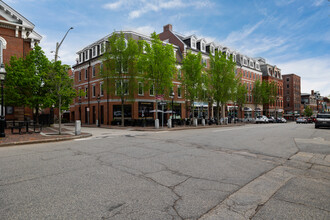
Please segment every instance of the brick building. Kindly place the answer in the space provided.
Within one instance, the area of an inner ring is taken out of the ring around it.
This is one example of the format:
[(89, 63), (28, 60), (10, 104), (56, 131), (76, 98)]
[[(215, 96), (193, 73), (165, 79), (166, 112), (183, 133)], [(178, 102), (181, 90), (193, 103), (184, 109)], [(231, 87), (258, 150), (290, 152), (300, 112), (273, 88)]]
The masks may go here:
[(301, 112), (301, 106), (300, 108), (301, 102), (301, 77), (295, 74), (285, 74), (287, 75), (282, 75), (283, 79), (283, 104), (285, 113), (284, 116), (288, 119), (295, 120), (295, 118), (300, 116)]
[(262, 74), (262, 80), (270, 83), (275, 82), (276, 87), (277, 85), (277, 93), (275, 98), (275, 102), (272, 104), (268, 104), (264, 105), (264, 114), (268, 116), (269, 118), (270, 116), (277, 117), (282, 117), (284, 112), (283, 107), (283, 79), (281, 74), (281, 70), (275, 65), (271, 65), (267, 63), (266, 63), (265, 59), (261, 58), (259, 60), (261, 68)]
[[(8, 5), (2, 1), (0, 1), (0, 64), (8, 64), (10, 60), (11, 56), (23, 57), (30, 52), (36, 43), (39, 43), (42, 38), (38, 33), (34, 31), (35, 25), (28, 20), (23, 16)], [(32, 117), (32, 112), (29, 108), (20, 107), (6, 106), (5, 111), (6, 115), (6, 119), (13, 119), (22, 120), (26, 117)]]
[[(239, 53), (234, 50), (231, 50), (230, 48), (219, 45), (213, 42), (208, 42), (203, 38), (199, 38), (195, 35), (185, 36), (173, 31), (173, 28), (171, 24), (163, 26), (163, 32), (159, 34), (160, 39), (164, 41), (178, 46), (179, 50), (179, 54), (180, 62), (188, 51), (197, 54), (199, 51), (202, 55), (202, 61), (205, 65), (205, 69), (208, 69), (210, 64), (209, 62), (210, 58), (210, 54), (214, 54), (215, 51), (218, 51), (228, 56), (232, 55), (233, 59), (236, 63), (236, 75), (241, 78), (242, 82), (246, 85), (248, 92), (246, 96), (246, 104), (236, 116), (243, 118), (250, 118), (254, 117), (259, 114), (263, 111), (263, 105), (255, 105), (253, 102), (252, 91), (255, 80), (262, 80), (262, 73), (260, 68), (260, 64), (258, 60)], [(210, 103), (206, 103), (196, 102), (195, 104), (196, 108), (195, 116), (200, 116), (202, 111), (204, 111), (204, 116), (210, 115), (212, 118), (214, 115), (214, 104), (212, 108)], [(228, 115), (238, 113), (232, 110), (236, 107), (232, 101), (227, 104)]]
[(317, 98), (314, 92), (314, 90), (311, 90), (311, 93), (301, 93), (301, 110), (302, 114), (303, 114), (306, 107), (309, 106), (312, 110), (314, 115), (316, 115), (318, 111), (318, 103)]
[[(99, 76), (102, 63), (102, 55), (104, 52), (104, 46), (107, 42), (111, 34), (96, 41), (77, 52), (78, 57), (77, 62), (73, 67), (73, 73), (75, 89), (78, 90), (83, 90), (87, 94), (83, 97), (78, 97), (74, 100), (74, 104), (70, 106), (70, 120), (81, 120), (82, 123), (93, 124), (99, 119), (101, 124), (115, 124), (119, 122), (121, 118), (121, 102), (120, 97), (113, 95), (107, 96), (104, 86), (104, 81)], [(156, 99), (153, 87), (145, 92), (142, 88), (144, 84), (140, 83), (139, 88), (134, 95), (134, 99), (132, 101), (125, 103), (124, 111), (126, 124), (136, 123), (140, 124), (143, 119), (152, 120), (156, 117), (152, 110), (155, 110)], [(181, 89), (181, 83), (177, 76), (173, 80), (175, 97), (174, 98), (174, 104), (175, 118), (184, 118), (186, 117), (184, 109), (185, 109), (183, 92)], [(132, 38), (136, 40), (144, 40), (147, 42), (151, 42), (150, 38), (141, 34), (130, 31), (123, 31), (125, 38)], [(171, 109), (171, 100), (168, 98), (163, 101), (166, 106), (161, 106), (159, 102), (158, 110), (160, 110), (165, 107), (164, 111)], [(174, 47), (177, 59), (180, 57), (177, 47)], [(160, 120), (160, 124), (162, 124), (162, 116), (160, 112), (158, 116)], [(164, 122), (169, 117), (168, 113), (164, 116)]]

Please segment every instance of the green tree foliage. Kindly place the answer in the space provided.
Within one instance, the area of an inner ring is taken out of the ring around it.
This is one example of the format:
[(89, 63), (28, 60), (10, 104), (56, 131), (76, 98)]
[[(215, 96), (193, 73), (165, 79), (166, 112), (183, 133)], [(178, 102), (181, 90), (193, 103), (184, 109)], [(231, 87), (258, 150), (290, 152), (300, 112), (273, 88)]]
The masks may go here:
[[(174, 73), (176, 69), (175, 65), (176, 63), (176, 59), (174, 55), (174, 50), (172, 45), (168, 44), (164, 45), (164, 43), (160, 40), (158, 35), (155, 32), (151, 34), (151, 45), (145, 41), (141, 44), (143, 44), (144, 52), (139, 60), (139, 70), (143, 71), (145, 82), (148, 86), (149, 89), (152, 84), (154, 86), (155, 94), (168, 96), (173, 86), (172, 81)], [(158, 109), (158, 101), (156, 98), (156, 112)], [(158, 114), (156, 114), (156, 119), (158, 119)]]
[(51, 62), (51, 67), (48, 75), (46, 79), (46, 83), (50, 92), (48, 95), (49, 95), (52, 105), (56, 106), (59, 110), (59, 134), (61, 134), (61, 125), (62, 111), (64, 110), (68, 110), (73, 100), (77, 95), (77, 91), (74, 89), (73, 84), (73, 79), (70, 78), (68, 74), (68, 69), (71, 68), (67, 65), (63, 65), (62, 66), (61, 61)]
[[(202, 71), (203, 65), (201, 64), (202, 58), (201, 53), (195, 54), (193, 54), (189, 51), (184, 59), (182, 64), (183, 76), (183, 80), (182, 80), (184, 88), (186, 101), (189, 101), (191, 111), (194, 112), (194, 103), (198, 97), (198, 96), (203, 94), (204, 93), (203, 88), (203, 79), (206, 80), (206, 78), (202, 78)], [(200, 100), (204, 97), (199, 97)], [(194, 115), (193, 113), (193, 117), (194, 119)]]
[(225, 111), (224, 111), (226, 103), (233, 98), (234, 92), (236, 85), (235, 72), (234, 72), (236, 64), (232, 59), (231, 55), (228, 59), (225, 54), (220, 53), (216, 51), (214, 56), (210, 54), (210, 67), (209, 72), (210, 86), (209, 84), (210, 89), (210, 93), (213, 99), (217, 105), (217, 115), (218, 125), (220, 122), (220, 117), (219, 108), (221, 103), (222, 109), (222, 118), (226, 117), (225, 116)]
[(120, 97), (121, 101), (121, 125), (124, 126), (124, 105), (128, 99), (132, 100), (137, 91), (138, 85), (139, 76), (140, 76), (137, 66), (138, 59), (141, 53), (141, 49), (136, 41), (130, 37), (126, 40), (124, 33), (121, 32), (120, 34), (114, 33), (112, 35), (108, 40), (103, 57), (103, 62), (104, 66), (100, 73), (100, 77), (105, 81), (104, 85), (107, 93), (107, 97), (108, 111), (109, 112), (109, 94)]
[(310, 106), (306, 106), (305, 110), (304, 111), (304, 115), (308, 117), (311, 117), (313, 114), (313, 112)]
[(7, 74), (5, 84), (5, 91), (6, 97), (5, 99), (6, 105), (23, 106), (37, 109), (36, 110), (36, 120), (38, 118), (39, 109), (49, 107), (52, 105), (52, 101), (50, 97), (49, 90), (49, 86), (46, 80), (48, 76), (50, 68), (50, 63), (48, 59), (45, 55), (40, 46), (36, 45), (32, 51), (24, 58), (19, 58), (12, 56), (8, 66), (6, 66), (6, 70)]
[(240, 80), (241, 79), (237, 79), (235, 93), (234, 91), (234, 96), (233, 100), (238, 106), (240, 110), (242, 107), (246, 102), (246, 95), (248, 91), (246, 87)]

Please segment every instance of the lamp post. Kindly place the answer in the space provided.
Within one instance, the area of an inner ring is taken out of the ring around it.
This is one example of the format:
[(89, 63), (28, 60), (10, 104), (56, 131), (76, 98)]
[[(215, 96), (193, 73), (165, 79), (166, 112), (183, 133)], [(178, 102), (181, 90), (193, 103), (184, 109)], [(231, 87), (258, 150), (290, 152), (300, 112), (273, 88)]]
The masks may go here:
[[(59, 44), (57, 41), (56, 45), (55, 56), (55, 63), (57, 62), (58, 56), (58, 52), (60, 47), (67, 35), (70, 30), (74, 28), (72, 27), (70, 27)], [(61, 95), (59, 95), (59, 133), (61, 136)], [(58, 94), (60, 94), (60, 91), (59, 91), (58, 90)], [(60, 90), (60, 87), (59, 89)]]
[(79, 119), (81, 122), (81, 98), (80, 96), (78, 101), (79, 105)]
[(170, 98), (172, 98), (172, 114), (171, 123), (172, 127), (174, 127), (173, 120), (174, 113), (173, 108), (174, 101), (174, 97), (175, 95), (173, 90), (170, 95)]
[(0, 126), (0, 137), (5, 137), (5, 119), (3, 109), (4, 111), (4, 101), (3, 103), (4, 98), (3, 85), (5, 78), (6, 74), (5, 67), (3, 63), (1, 63), (0, 68), (0, 72), (1, 88), (1, 95), (2, 93), (1, 100), (1, 109)]
[(97, 98), (98, 106), (98, 127), (100, 127), (100, 100), (101, 98), (99, 94)]

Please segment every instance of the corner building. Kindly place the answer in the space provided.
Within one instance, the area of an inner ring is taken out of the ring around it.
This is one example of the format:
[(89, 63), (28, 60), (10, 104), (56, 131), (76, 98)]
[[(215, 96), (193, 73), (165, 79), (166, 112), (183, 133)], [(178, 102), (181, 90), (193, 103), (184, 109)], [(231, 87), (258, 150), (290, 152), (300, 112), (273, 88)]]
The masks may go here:
[[(34, 47), (36, 43), (39, 43), (42, 38), (38, 33), (34, 31), (35, 25), (18, 12), (2, 1), (0, 1), (0, 64), (9, 64), (11, 56), (21, 57), (25, 57)], [(19, 106), (6, 106), (4, 109), (6, 120), (23, 120), (26, 118), (33, 118), (32, 109), (26, 108)]]
[(287, 75), (282, 75), (283, 79), (283, 104), (285, 113), (284, 115), (287, 119), (294, 120), (295, 120), (295, 118), (300, 116), (301, 112), (301, 82), (301, 77), (295, 74), (285, 74)]
[[(100, 124), (109, 124), (116, 125), (120, 123), (121, 115), (121, 102), (120, 97), (111, 94), (107, 97), (103, 80), (99, 75), (102, 65), (102, 57), (106, 45), (111, 34), (89, 45), (77, 52), (78, 57), (77, 62), (73, 67), (74, 86), (77, 91), (82, 90), (87, 94), (82, 97), (78, 97), (74, 100), (74, 104), (70, 106), (70, 120), (80, 120), (86, 124), (96, 124), (96, 120), (100, 120)], [(155, 114), (153, 111), (156, 106), (156, 99), (153, 87), (144, 92), (143, 88), (143, 83), (139, 83), (139, 87), (134, 95), (134, 99), (125, 103), (124, 110), (125, 125), (142, 125), (142, 120), (146, 120), (148, 125), (154, 124)], [(173, 90), (175, 94), (173, 101), (173, 108), (175, 112), (174, 119), (181, 119), (186, 117), (185, 113), (184, 94), (181, 88), (180, 76), (178, 72), (173, 80)], [(131, 31), (123, 31), (126, 39), (131, 38), (137, 41), (142, 39), (151, 44), (151, 39), (147, 36)], [(172, 109), (172, 98), (158, 102), (158, 109), (165, 112)], [(180, 60), (180, 55), (176, 46), (174, 46), (174, 50), (177, 60)], [(170, 114), (168, 113), (164, 113), (164, 125)], [(158, 113), (158, 117), (160, 121), (160, 126), (162, 123), (162, 114)]]

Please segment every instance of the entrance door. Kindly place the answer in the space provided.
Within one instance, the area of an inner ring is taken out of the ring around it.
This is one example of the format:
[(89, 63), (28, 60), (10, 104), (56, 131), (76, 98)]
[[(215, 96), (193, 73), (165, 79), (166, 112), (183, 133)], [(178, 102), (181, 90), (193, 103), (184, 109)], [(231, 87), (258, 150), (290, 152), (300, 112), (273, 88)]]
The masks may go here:
[(97, 123), (96, 122), (96, 110), (95, 106), (92, 107), (93, 113), (93, 124)]

